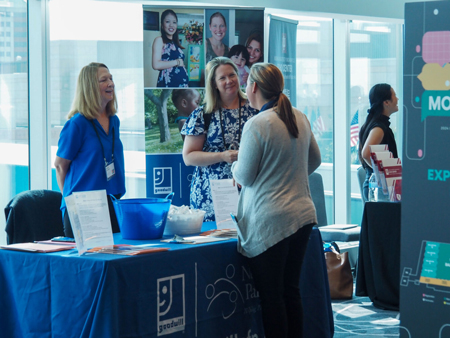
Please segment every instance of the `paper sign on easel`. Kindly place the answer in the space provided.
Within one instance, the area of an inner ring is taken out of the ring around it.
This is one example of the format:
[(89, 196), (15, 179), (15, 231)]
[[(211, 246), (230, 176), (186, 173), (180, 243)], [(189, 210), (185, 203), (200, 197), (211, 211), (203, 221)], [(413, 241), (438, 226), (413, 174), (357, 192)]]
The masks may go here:
[(230, 213), (236, 214), (238, 205), (239, 197), (237, 186), (233, 186), (233, 179), (228, 179), (214, 180), (210, 179), (210, 183), (213, 203), (215, 213), (216, 223), (217, 229), (233, 229), (237, 227), (232, 220)]
[(114, 245), (114, 243), (108, 206), (107, 198), (105, 190), (96, 190), (98, 191), (75, 192), (65, 198), (66, 205), (75, 239), (79, 255), (83, 254), (88, 249), (100, 246)]

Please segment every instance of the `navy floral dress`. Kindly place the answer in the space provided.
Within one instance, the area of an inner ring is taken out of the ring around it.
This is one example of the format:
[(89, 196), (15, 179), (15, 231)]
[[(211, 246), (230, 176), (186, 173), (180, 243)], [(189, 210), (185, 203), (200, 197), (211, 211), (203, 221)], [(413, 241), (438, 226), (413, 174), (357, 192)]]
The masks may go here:
[[(243, 129), (244, 123), (259, 112), (246, 103), (241, 108), (241, 124), (239, 128), (239, 113), (238, 109), (222, 109), (222, 115), (223, 127), (225, 135), (225, 148), (224, 146), (222, 130), (220, 123), (220, 112), (217, 111), (211, 114), (210, 124), (207, 131), (205, 131), (204, 110), (203, 105), (191, 113), (180, 134), (194, 136), (207, 134), (203, 149), (206, 152), (222, 152), (229, 149), (231, 144), (237, 144)], [(209, 179), (232, 179), (231, 166), (226, 161), (207, 166), (197, 166), (194, 171), (193, 177), (191, 182), (190, 197), (190, 209), (200, 209), (206, 211), (204, 221), (215, 221), (215, 217)]]
[[(188, 87), (188, 83), (189, 79), (185, 67), (174, 67), (166, 69), (160, 70), (157, 83), (157, 87)], [(181, 48), (176, 46), (173, 42), (169, 42), (163, 45), (161, 57), (161, 61), (172, 61), (178, 59), (184, 59), (184, 54)]]

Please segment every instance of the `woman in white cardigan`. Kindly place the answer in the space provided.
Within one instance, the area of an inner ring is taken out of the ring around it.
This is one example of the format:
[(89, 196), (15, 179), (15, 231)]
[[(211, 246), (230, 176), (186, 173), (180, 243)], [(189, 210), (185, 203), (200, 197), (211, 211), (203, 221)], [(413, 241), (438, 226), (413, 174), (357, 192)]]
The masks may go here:
[(238, 251), (248, 258), (255, 284), (260, 296), (265, 334), (266, 338), (302, 337), (303, 323), (303, 312), (299, 287), (301, 267), (312, 226), (317, 224), (315, 208), (310, 195), (308, 176), (322, 163), (319, 149), (306, 116), (292, 106), (287, 96), (283, 94), (284, 80), (280, 70), (273, 64), (259, 63), (252, 66), (248, 79), (246, 92), (251, 106), (261, 111), (244, 125), (238, 160), (232, 164), (233, 179), (242, 187), (237, 213), (238, 229)]

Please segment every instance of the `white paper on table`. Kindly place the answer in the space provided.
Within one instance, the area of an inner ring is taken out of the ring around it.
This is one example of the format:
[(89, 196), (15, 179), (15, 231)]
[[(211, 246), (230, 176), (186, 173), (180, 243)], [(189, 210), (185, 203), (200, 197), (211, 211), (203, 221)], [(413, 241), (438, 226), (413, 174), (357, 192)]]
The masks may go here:
[(210, 179), (210, 184), (215, 215), (217, 229), (226, 229), (237, 228), (231, 218), (230, 213), (236, 214), (238, 205), (239, 197), (237, 186), (233, 186), (233, 179), (226, 179), (216, 180)]
[(83, 254), (88, 249), (100, 246), (114, 245), (114, 243), (108, 206), (107, 198), (105, 190), (96, 190), (98, 191), (75, 192), (71, 195), (65, 198), (67, 208), (79, 255)]
[(193, 241), (193, 243), (186, 243), (189, 244), (201, 244), (205, 243), (218, 242), (222, 241), (229, 240), (229, 238), (223, 238), (204, 236), (192, 236), (183, 238), (188, 241)]
[[(223, 238), (208, 236), (190, 236), (188, 237), (183, 237), (183, 240), (188, 241), (185, 243), (182, 242), (178, 244), (199, 244), (224, 241), (231, 239), (229, 238), (221, 237)], [(170, 243), (174, 240), (171, 238), (162, 240), (160, 241), (162, 242)]]

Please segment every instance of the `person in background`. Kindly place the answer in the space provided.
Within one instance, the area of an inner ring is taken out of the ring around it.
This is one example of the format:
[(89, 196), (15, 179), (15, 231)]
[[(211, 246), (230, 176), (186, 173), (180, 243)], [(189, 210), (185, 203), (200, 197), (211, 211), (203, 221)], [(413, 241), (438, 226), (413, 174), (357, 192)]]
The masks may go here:
[(256, 33), (255, 34), (251, 34), (246, 41), (245, 45), (247, 48), (249, 55), (249, 61), (248, 63), (249, 67), (258, 62), (263, 62), (264, 60), (263, 54), (264, 50), (263, 43), (263, 39), (261, 35)]
[(209, 28), (211, 32), (211, 37), (205, 40), (206, 42), (206, 63), (210, 62), (214, 58), (220, 56), (227, 56), (229, 51), (229, 47), (223, 43), (223, 39), (224, 39), (227, 31), (227, 27), (225, 18), (221, 12), (215, 12), (210, 18)]
[(241, 87), (246, 86), (248, 75), (250, 70), (247, 66), (250, 57), (246, 47), (242, 45), (235, 45), (229, 50), (228, 57), (234, 62), (238, 69), (238, 73)]
[[(120, 121), (116, 115), (117, 107), (113, 78), (105, 64), (93, 62), (82, 68), (78, 78), (76, 93), (68, 119), (60, 134), (55, 162), (56, 174), (58, 185), (64, 197), (68, 196), (73, 192), (97, 190), (106, 190), (113, 233), (120, 231), (110, 196), (112, 193), (117, 199), (125, 194), (125, 172), (123, 147), (120, 137)], [(61, 205), (61, 210), (63, 215), (65, 236), (73, 238), (73, 233), (63, 197)]]
[[(174, 105), (177, 109), (177, 117), (175, 121), (178, 125), (180, 133), (186, 121), (189, 116), (194, 110), (198, 108), (200, 99), (200, 93), (195, 89), (177, 89), (172, 91), (172, 101)], [(183, 140), (185, 139), (185, 135), (181, 135)]]
[(300, 278), (302, 264), (312, 227), (317, 224), (316, 211), (310, 193), (308, 176), (318, 168), (321, 163), (321, 154), (306, 116), (292, 106), (287, 96), (283, 94), (284, 80), (281, 72), (275, 65), (267, 63), (253, 64), (250, 70), (246, 91), (251, 106), (260, 110), (259, 114), (247, 122), (244, 127), (238, 160), (232, 164), (232, 172), (235, 182), (242, 187), (238, 204), (237, 218), (238, 228), (238, 251), (247, 257), (256, 288), (260, 295), (263, 323), (266, 338), (303, 337), (303, 311), (300, 293)]
[(168, 9), (161, 14), (161, 36), (155, 38), (152, 48), (152, 68), (160, 71), (158, 76), (157, 87), (188, 87), (189, 78), (184, 63), (184, 52), (179, 40), (177, 27), (178, 21), (176, 13), (172, 10)]
[(243, 126), (249, 119), (257, 113), (256, 109), (250, 107), (246, 96), (240, 89), (237, 66), (228, 57), (216, 57), (206, 65), (206, 92), (204, 104), (194, 111), (187, 120), (181, 132), (182, 135), (186, 135), (183, 150), (183, 158), (186, 166), (196, 166), (191, 183), (190, 202), (191, 209), (201, 209), (206, 211), (204, 221), (215, 221), (214, 210), (209, 179), (232, 179), (230, 164), (237, 160), (240, 140)]
[(369, 179), (373, 172), (371, 165), (370, 145), (387, 144), (390, 152), (392, 152), (394, 159), (398, 157), (396, 142), (392, 131), (390, 127), (390, 116), (394, 113), (398, 111), (398, 99), (394, 90), (389, 84), (381, 83), (373, 86), (369, 93), (369, 97), (370, 107), (367, 111), (368, 115), (366, 120), (362, 126), (359, 133), (359, 156), (361, 164), (366, 169), (366, 177), (363, 186), (363, 193), (368, 199)]

